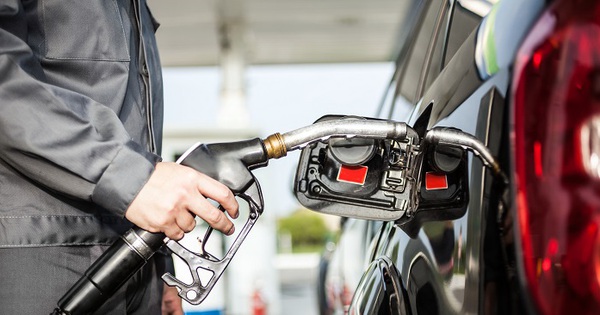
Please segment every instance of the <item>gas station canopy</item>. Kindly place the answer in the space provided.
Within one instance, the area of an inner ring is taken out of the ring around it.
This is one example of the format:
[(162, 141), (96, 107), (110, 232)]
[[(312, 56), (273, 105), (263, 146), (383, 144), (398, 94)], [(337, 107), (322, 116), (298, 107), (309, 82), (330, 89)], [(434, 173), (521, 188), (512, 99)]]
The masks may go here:
[(395, 39), (400, 31), (400, 23), (413, 1), (393, 0), (182, 0), (174, 1), (148, 0), (149, 7), (161, 25), (157, 32), (157, 36), (163, 66), (215, 66), (222, 65), (223, 52), (233, 48), (243, 55), (245, 65), (272, 64), (325, 63), (378, 62), (392, 60), (396, 52)]

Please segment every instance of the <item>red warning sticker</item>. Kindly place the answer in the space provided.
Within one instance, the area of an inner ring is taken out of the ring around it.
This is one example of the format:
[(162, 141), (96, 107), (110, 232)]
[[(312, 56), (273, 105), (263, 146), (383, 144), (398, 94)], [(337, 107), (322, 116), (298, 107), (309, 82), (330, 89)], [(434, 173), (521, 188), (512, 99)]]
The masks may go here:
[(426, 174), (425, 181), (425, 186), (426, 190), (436, 190), (447, 189), (448, 187), (448, 183), (446, 174), (442, 173), (427, 172)]
[(364, 166), (354, 166), (342, 165), (339, 170), (337, 178), (338, 181), (346, 182), (355, 184), (364, 185), (368, 169), (368, 167)]

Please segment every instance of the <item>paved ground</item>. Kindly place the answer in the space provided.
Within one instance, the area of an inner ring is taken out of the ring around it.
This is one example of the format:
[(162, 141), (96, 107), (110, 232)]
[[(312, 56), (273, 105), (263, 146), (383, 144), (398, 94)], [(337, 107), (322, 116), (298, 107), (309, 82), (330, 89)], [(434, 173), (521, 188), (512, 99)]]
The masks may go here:
[(318, 310), (316, 292), (314, 284), (306, 283), (300, 283), (302, 284), (289, 285), (291, 284), (282, 285), (281, 292), (282, 314), (291, 315), (318, 315)]
[(281, 294), (281, 304), (282, 314), (289, 315), (318, 315), (318, 310), (316, 286), (318, 255), (292, 255), (288, 257), (282, 256), (278, 256)]

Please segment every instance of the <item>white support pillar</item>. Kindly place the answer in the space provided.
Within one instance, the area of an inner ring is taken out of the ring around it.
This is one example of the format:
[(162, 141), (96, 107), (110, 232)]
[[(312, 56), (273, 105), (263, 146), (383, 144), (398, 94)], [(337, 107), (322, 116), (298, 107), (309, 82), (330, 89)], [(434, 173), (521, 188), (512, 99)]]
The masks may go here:
[[(229, 265), (222, 281), (224, 285), (225, 315), (254, 315), (257, 303), (254, 297), (259, 293), (266, 306), (266, 315), (273, 315), (281, 314), (279, 284), (275, 263), (276, 251), (276, 232), (275, 215), (271, 208), (263, 213)], [(220, 44), (221, 86), (221, 97), (217, 120), (219, 129), (226, 129), (230, 132), (251, 130), (250, 118), (246, 103), (246, 83), (245, 74), (248, 54), (247, 41), (248, 30), (244, 13), (245, 0), (213, 0), (215, 5)], [(224, 238), (224, 244), (229, 248), (244, 224), (249, 211), (245, 202), (240, 200), (240, 218), (236, 222), (236, 235)], [(263, 187), (269, 187), (266, 179), (259, 179)]]
[(217, 10), (220, 45), (221, 51), (220, 58), (222, 80), (221, 91), (221, 103), (219, 109), (217, 120), (219, 126), (231, 128), (231, 127), (242, 128), (248, 127), (250, 119), (246, 105), (246, 84), (245, 80), (246, 58), (246, 28), (245, 19), (243, 13), (243, 0), (219, 0), (217, 3)]

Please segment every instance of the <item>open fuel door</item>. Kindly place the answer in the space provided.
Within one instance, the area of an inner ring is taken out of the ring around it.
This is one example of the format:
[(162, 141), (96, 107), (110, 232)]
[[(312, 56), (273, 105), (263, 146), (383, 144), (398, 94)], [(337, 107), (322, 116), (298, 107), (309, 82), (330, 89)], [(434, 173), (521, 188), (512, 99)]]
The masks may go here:
[[(448, 128), (434, 128), (419, 139), (406, 138), (398, 139), (363, 139), (359, 136), (342, 138), (326, 138), (310, 144), (304, 148), (301, 154), (295, 178), (294, 191), (297, 198), (302, 205), (314, 211), (346, 217), (374, 220), (393, 221), (403, 224), (413, 221), (417, 231), (421, 222), (436, 220), (449, 220), (456, 219), (464, 215), (468, 202), (467, 151), (472, 151), (489, 167), (504, 180), (506, 179), (488, 149), (474, 137), (456, 129)], [(339, 119), (343, 116), (325, 116), (318, 120)], [(372, 118), (352, 117), (351, 119), (373, 120)]]

